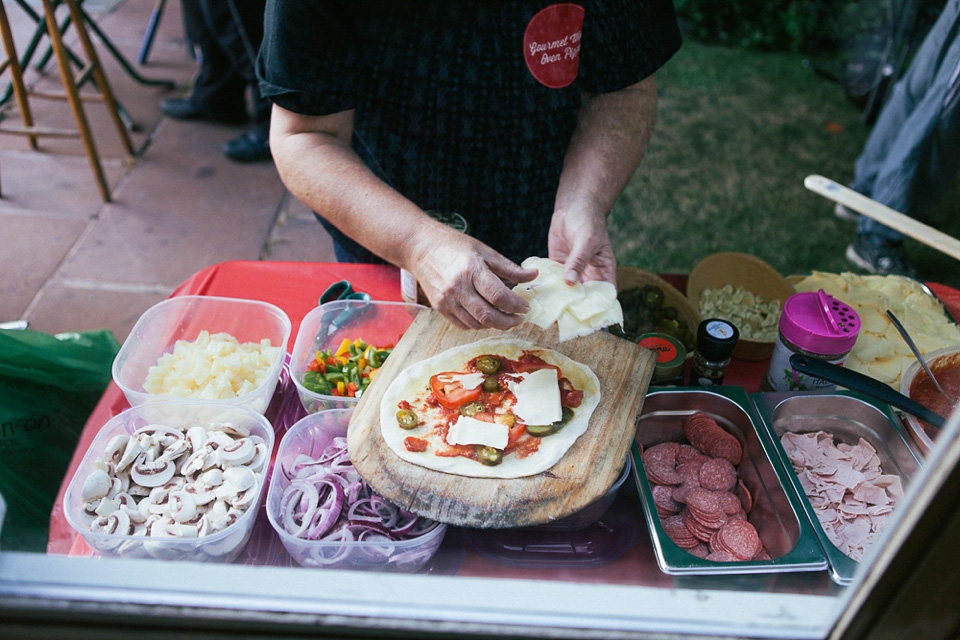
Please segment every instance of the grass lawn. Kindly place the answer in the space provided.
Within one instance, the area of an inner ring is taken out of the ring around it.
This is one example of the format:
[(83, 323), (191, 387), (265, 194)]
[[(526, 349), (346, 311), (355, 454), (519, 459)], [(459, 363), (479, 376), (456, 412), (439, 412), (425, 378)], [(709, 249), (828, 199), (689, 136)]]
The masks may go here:
[[(611, 213), (610, 224), (618, 263), (660, 272), (687, 272), (705, 255), (719, 251), (742, 251), (763, 258), (784, 275), (809, 273), (813, 270), (857, 271), (844, 257), (845, 248), (855, 235), (855, 224), (835, 219), (832, 202), (804, 188), (804, 177), (818, 173), (846, 185), (852, 179), (854, 162), (869, 133), (861, 118), (861, 111), (847, 100), (840, 86), (811, 72), (800, 55), (752, 52), (704, 45), (687, 39), (679, 53), (658, 73), (659, 111), (653, 138), (644, 161)], [(960, 284), (960, 263), (909, 238), (906, 253), (926, 278), (954, 285)], [(954, 236), (960, 236), (960, 190), (954, 189), (929, 216), (926, 222)]]

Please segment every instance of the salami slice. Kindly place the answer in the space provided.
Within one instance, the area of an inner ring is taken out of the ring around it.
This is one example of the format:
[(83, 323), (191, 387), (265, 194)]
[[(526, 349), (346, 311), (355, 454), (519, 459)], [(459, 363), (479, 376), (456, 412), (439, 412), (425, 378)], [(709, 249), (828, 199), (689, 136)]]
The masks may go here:
[(722, 429), (713, 418), (705, 414), (699, 413), (688, 416), (684, 421), (684, 433), (689, 442), (703, 453), (712, 457), (723, 457), (730, 461), (734, 466), (739, 465), (742, 459), (742, 446), (736, 437)]
[(734, 519), (724, 524), (710, 541), (711, 552), (726, 552), (735, 556), (742, 561), (752, 560), (761, 550), (762, 545), (757, 532), (753, 525), (744, 520)]
[(699, 483), (701, 487), (715, 491), (730, 491), (736, 486), (738, 479), (736, 469), (727, 458), (721, 457), (717, 458), (712, 458), (702, 464), (699, 470)]

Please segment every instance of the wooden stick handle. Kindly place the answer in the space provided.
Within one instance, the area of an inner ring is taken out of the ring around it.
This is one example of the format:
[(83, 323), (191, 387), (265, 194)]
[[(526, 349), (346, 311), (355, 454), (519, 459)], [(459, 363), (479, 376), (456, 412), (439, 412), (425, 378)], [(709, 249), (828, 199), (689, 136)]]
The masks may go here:
[(810, 175), (805, 178), (804, 186), (810, 190), (860, 213), (960, 261), (960, 241), (953, 237), (894, 210), (878, 202), (834, 181), (819, 175)]

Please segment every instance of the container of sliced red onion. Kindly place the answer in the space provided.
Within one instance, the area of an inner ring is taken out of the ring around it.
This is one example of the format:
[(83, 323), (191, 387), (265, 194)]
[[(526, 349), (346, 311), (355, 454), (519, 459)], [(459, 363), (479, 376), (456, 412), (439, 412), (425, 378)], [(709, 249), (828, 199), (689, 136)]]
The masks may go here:
[(347, 426), (353, 409), (335, 409), (311, 414), (295, 423), (283, 437), (279, 446), (267, 497), (267, 516), (287, 551), (296, 562), (305, 567), (412, 572), (420, 570), (435, 554), (444, 537), (446, 525), (416, 515), (396, 506), (375, 493), (359, 475), (349, 460), (346, 441)]

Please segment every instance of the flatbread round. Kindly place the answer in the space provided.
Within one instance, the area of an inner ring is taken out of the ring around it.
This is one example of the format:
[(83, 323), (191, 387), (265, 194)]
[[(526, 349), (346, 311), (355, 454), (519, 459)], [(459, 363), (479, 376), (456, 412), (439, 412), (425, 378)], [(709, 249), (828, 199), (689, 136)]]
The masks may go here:
[[(590, 368), (560, 353), (526, 341), (505, 337), (491, 338), (452, 348), (413, 365), (402, 371), (386, 390), (381, 403), (380, 425), (382, 434), (388, 446), (402, 459), (421, 466), (443, 472), (473, 477), (514, 478), (532, 475), (545, 471), (557, 463), (578, 438), (586, 432), (591, 416), (601, 399), (599, 380)], [(422, 437), (430, 427), (421, 426), (411, 430), (401, 429), (397, 420), (398, 405), (403, 401), (413, 403), (426, 397), (430, 392), (429, 382), (432, 375), (448, 371), (464, 371), (466, 364), (475, 357), (485, 354), (494, 354), (517, 360), (524, 352), (528, 352), (561, 369), (561, 377), (567, 378), (576, 389), (583, 392), (582, 402), (574, 411), (574, 416), (559, 432), (543, 437), (536, 451), (522, 458), (515, 455), (505, 455), (502, 462), (493, 467), (463, 456), (445, 457), (435, 455), (432, 442), (424, 452), (410, 452), (403, 444), (408, 436)]]

